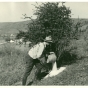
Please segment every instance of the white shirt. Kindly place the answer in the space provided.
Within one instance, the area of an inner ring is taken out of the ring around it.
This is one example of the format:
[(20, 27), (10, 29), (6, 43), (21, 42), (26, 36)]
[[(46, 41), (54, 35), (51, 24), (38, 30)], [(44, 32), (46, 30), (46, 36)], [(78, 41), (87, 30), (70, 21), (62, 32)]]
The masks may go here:
[(38, 58), (42, 55), (43, 51), (46, 46), (46, 43), (45, 42), (37, 44), (30, 49), (28, 53), (30, 57), (32, 57), (34, 59)]

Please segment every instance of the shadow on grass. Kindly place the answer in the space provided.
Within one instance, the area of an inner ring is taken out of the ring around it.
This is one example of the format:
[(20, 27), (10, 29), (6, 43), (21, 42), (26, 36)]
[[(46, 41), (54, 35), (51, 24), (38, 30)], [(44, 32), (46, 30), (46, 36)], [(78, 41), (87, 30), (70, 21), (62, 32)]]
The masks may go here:
[[(38, 76), (38, 80), (35, 81), (37, 82), (35, 83), (40, 82), (40, 80), (44, 78), (48, 73), (46, 72), (41, 72), (40, 76), (39, 74)], [(32, 80), (31, 82), (30, 82), (26, 85), (31, 85), (35, 84)]]
[(78, 57), (74, 54), (70, 54), (68, 51), (64, 51), (61, 55), (59, 59), (58, 61), (57, 59), (57, 67), (60, 67), (65, 65), (69, 65), (76, 62), (77, 58)]
[(41, 72), (41, 76), (40, 74), (38, 78), (40, 79), (38, 80), (40, 80), (44, 78), (48, 73), (49, 72)]

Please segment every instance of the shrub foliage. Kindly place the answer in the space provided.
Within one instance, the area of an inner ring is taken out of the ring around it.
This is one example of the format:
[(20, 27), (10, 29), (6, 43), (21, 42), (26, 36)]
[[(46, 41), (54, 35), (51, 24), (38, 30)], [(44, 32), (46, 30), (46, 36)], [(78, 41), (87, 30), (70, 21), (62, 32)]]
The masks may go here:
[[(70, 8), (69, 8), (62, 4), (62, 6), (59, 6), (59, 3), (55, 2), (54, 3), (48, 2), (45, 3), (43, 3), (39, 6), (34, 6), (36, 7), (36, 11), (33, 13), (38, 16), (37, 17), (34, 21), (33, 19), (32, 21), (29, 25), (28, 23), (28, 28), (27, 32), (23, 33), (23, 37), (24, 36), (26, 40), (30, 40), (32, 43), (36, 43), (42, 41), (47, 35), (51, 35), (54, 42), (56, 43), (57, 47), (57, 51), (60, 51), (58, 52), (60, 56), (61, 51), (65, 49), (63, 48), (68, 45), (69, 39), (72, 35), (72, 23), (71, 16), (71, 12)], [(22, 33), (21, 31), (20, 33)]]

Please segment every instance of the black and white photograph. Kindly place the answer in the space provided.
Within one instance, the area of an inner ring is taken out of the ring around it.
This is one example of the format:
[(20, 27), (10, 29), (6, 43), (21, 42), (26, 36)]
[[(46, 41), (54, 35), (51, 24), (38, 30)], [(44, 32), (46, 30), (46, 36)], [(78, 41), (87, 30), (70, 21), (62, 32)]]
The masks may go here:
[(0, 1), (0, 86), (83, 86), (87, 86), (88, 84), (88, 2), (77, 2), (57, 1), (48, 1), (44, 2), (41, 0), (41, 2), (37, 2), (37, 1), (33, 2), (32, 1), (30, 2), (6, 2)]

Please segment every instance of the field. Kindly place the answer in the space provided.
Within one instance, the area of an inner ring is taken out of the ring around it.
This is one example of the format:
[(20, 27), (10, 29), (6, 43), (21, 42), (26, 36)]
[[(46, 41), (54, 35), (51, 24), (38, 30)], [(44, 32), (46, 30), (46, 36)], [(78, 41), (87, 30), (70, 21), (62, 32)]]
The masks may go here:
[(3, 44), (5, 45), (0, 45), (0, 85), (11, 85), (18, 81), (20, 81), (22, 76), (21, 75), (23, 74), (24, 66), (24, 58), (26, 54), (27, 53), (20, 50), (21, 49), (17, 49), (16, 50), (15, 45), (7, 44)]
[[(64, 65), (61, 65), (66, 67), (66, 68), (63, 72), (58, 75), (54, 77), (48, 78), (40, 81), (37, 85), (88, 85), (88, 67), (87, 69), (88, 65), (88, 28), (87, 24), (88, 26), (88, 21), (87, 19), (83, 19), (83, 21), (81, 18), (82, 26), (80, 29), (83, 31), (80, 34), (79, 38), (77, 39), (70, 40), (69, 47), (68, 45), (67, 50), (70, 50), (70, 55), (72, 56), (70, 56), (65, 53), (63, 56), (63, 58), (60, 63)], [(27, 45), (25, 48), (23, 44), (20, 48), (18, 45), (17, 45), (13, 43), (7, 43), (0, 45), (0, 85), (13, 85), (18, 86), (16, 85), (21, 85), (21, 83), (23, 75), (25, 68), (24, 69), (25, 65), (25, 60), (26, 60), (25, 56), (27, 55), (29, 48)], [(31, 75), (28, 79), (28, 81), (32, 81), (30, 80), (32, 79), (34, 75), (35, 69), (34, 69), (31, 74)], [(0, 43), (5, 41), (0, 37)], [(77, 22), (76, 18), (75, 20), (74, 18), (75, 23)], [(2, 33), (4, 33), (3, 31)]]

